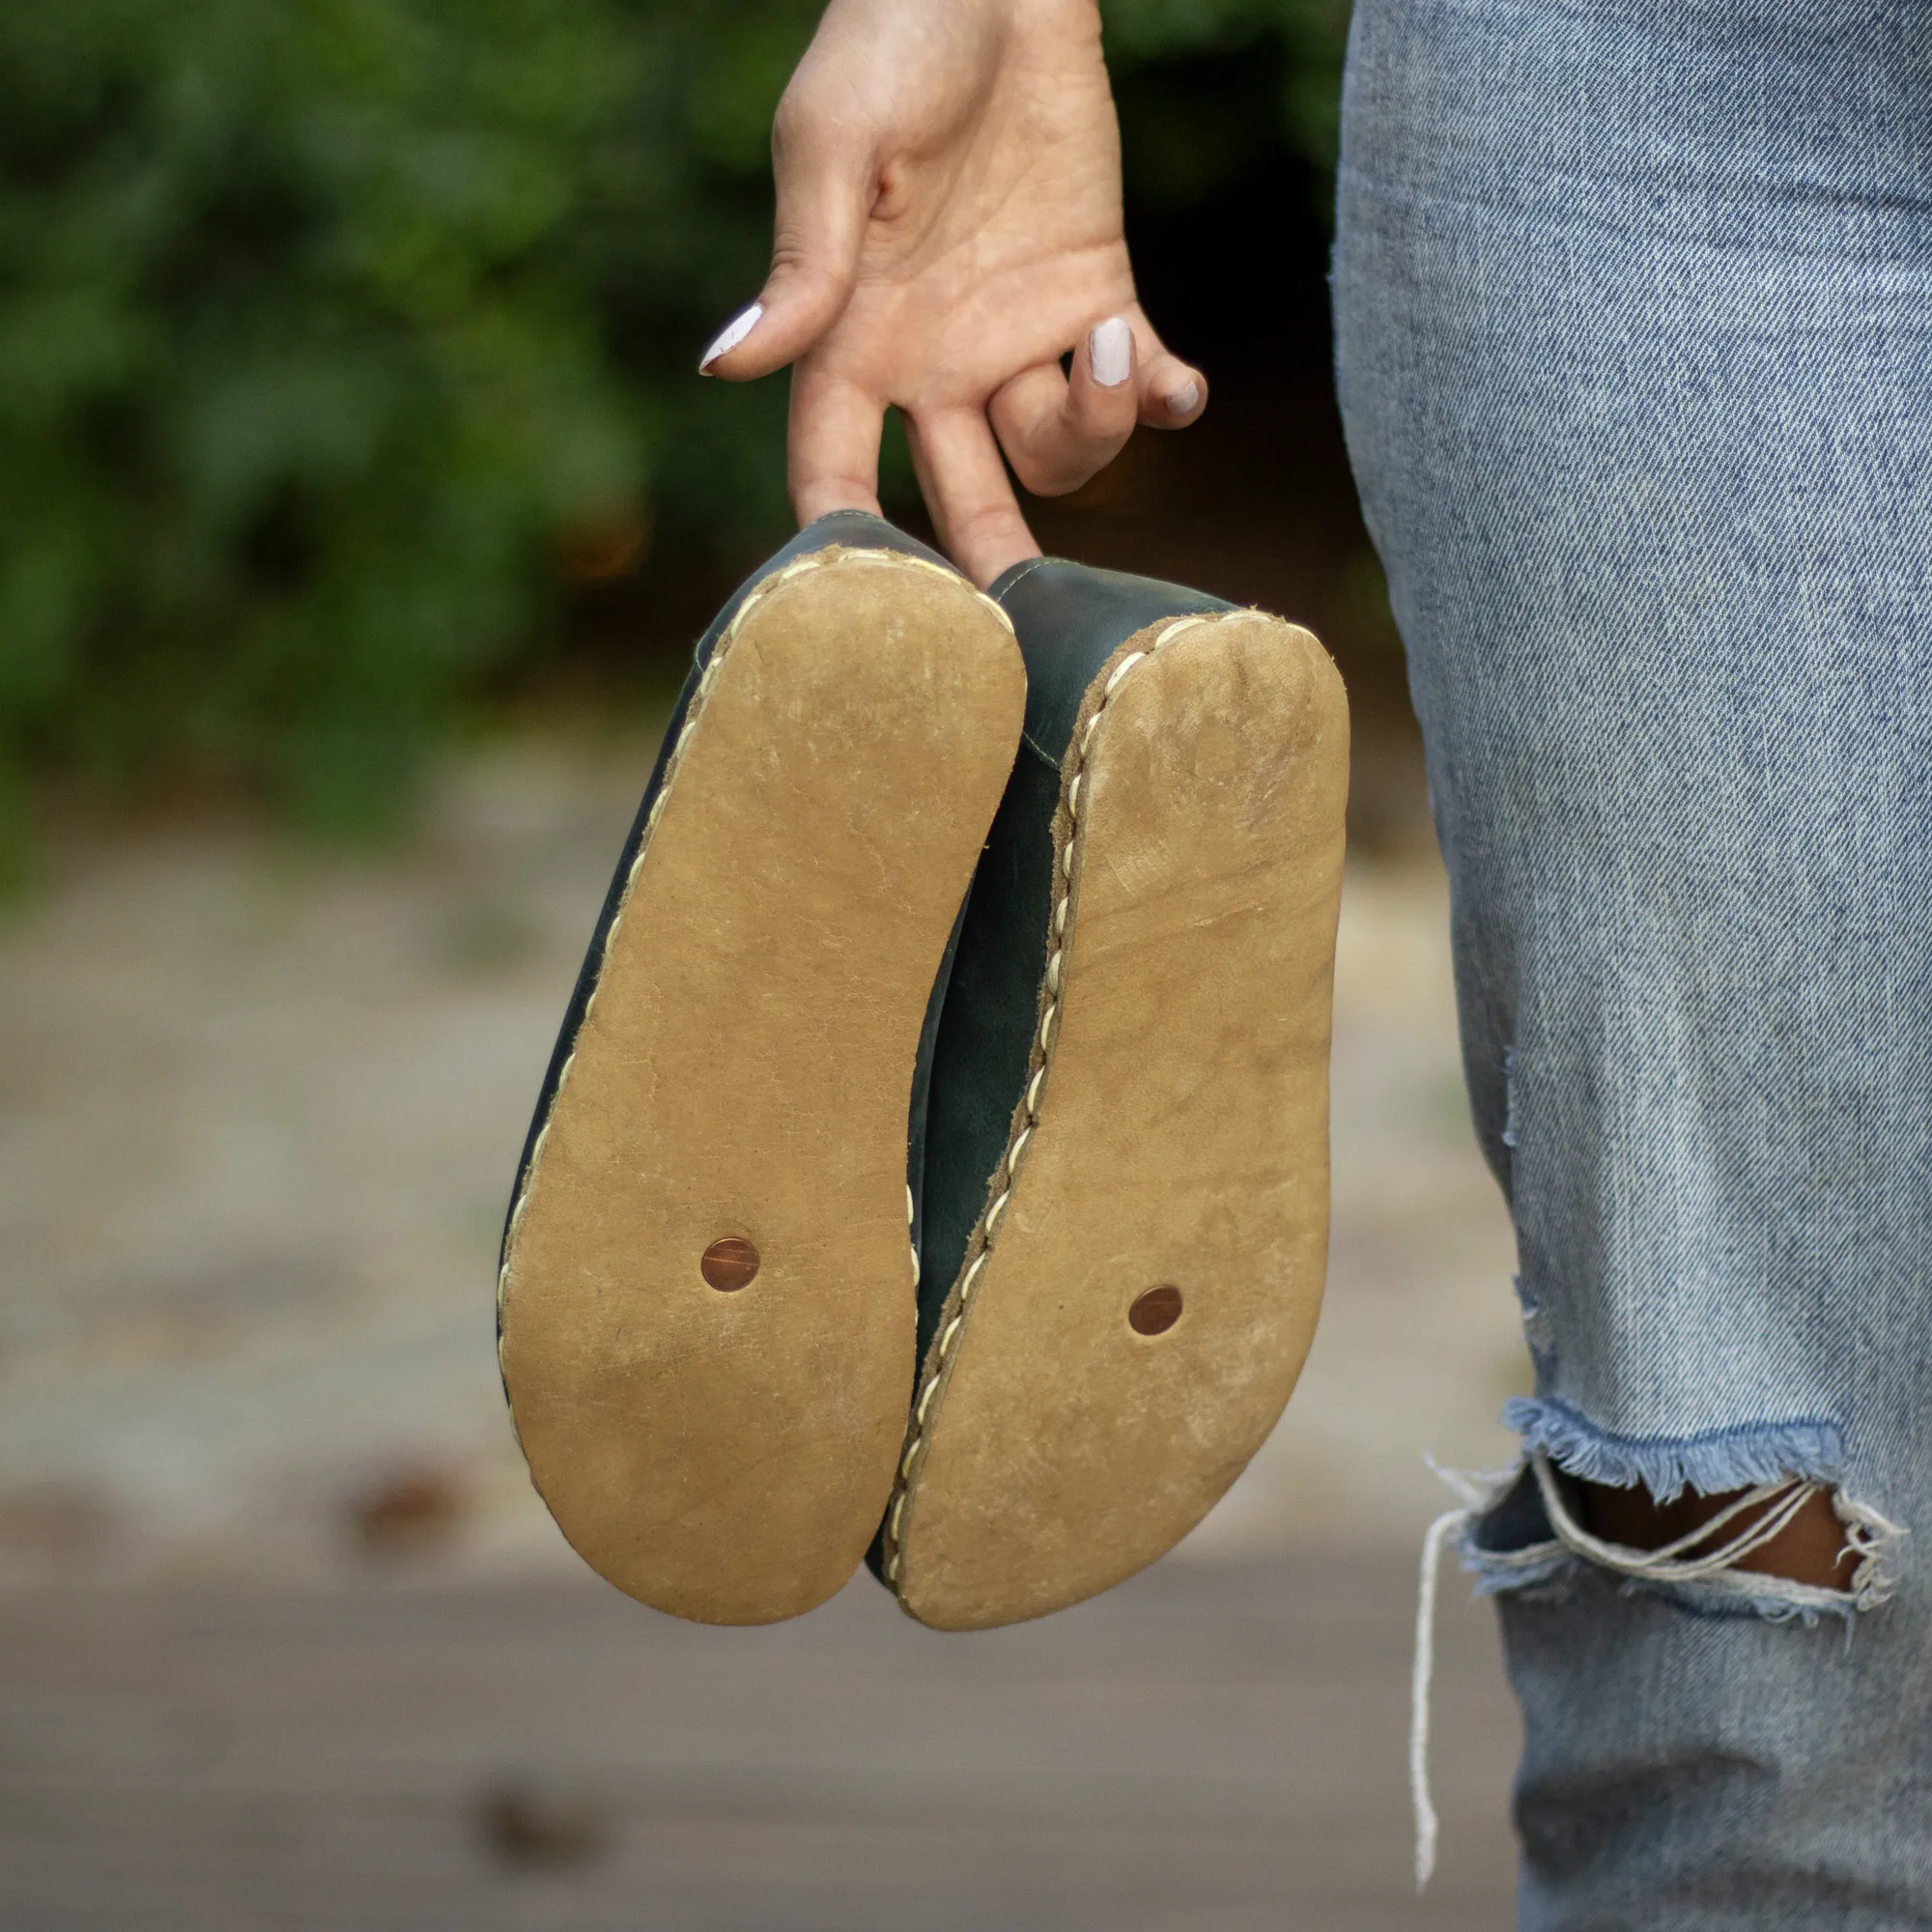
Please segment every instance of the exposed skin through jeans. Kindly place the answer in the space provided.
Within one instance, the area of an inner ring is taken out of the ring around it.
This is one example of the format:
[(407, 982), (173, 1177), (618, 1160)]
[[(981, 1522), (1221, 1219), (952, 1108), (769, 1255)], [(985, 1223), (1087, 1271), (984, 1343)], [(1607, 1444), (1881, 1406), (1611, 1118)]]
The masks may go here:
[[(1497, 1596), (1528, 1741), (1517, 1789), (1524, 1927), (1664, 1931), (1932, 1925), (1932, 8), (1907, 0), (1360, 0), (1347, 85), (1335, 284), (1340, 385), (1351, 453), (1406, 645), (1449, 876), (1465, 1067), (1483, 1148), (1512, 1205), (1536, 1396), (1511, 1406), (1532, 1463), (1470, 1529), (1464, 1559)], [(1813, 1539), (1706, 1568), (1672, 1547), (1704, 1497), (1753, 1490)]]

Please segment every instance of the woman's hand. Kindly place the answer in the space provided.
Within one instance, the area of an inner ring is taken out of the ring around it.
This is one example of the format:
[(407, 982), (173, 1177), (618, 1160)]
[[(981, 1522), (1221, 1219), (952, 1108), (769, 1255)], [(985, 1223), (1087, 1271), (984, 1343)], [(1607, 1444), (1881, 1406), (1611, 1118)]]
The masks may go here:
[[(1118, 125), (1102, 58), (1096, 0), (833, 0), (780, 105), (774, 131), (777, 216), (773, 269), (757, 302), (731, 321), (704, 355), (703, 372), (744, 381), (794, 362), (789, 440), (789, 491), (801, 523), (836, 508), (877, 509), (877, 453), (885, 407), (903, 411), (919, 479), (944, 547), (982, 585), (1012, 562), (1038, 554), (1008, 482), (1001, 447), (1027, 489), (1049, 496), (1077, 488), (1117, 454), (1138, 421), (1165, 428), (1192, 422), (1206, 405), (1206, 381), (1165, 351), (1137, 304), (1122, 227)], [(1059, 358), (1073, 352), (1070, 381)]]

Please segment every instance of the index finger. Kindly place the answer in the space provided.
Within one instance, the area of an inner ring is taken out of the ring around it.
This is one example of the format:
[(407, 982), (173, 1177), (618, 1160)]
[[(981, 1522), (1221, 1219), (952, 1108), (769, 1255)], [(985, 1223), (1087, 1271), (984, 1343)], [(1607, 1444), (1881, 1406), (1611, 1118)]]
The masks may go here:
[(790, 391), (787, 452), (787, 491), (801, 526), (832, 510), (862, 509), (878, 515), (877, 476), (885, 403), (846, 378), (827, 374), (809, 357), (794, 367)]

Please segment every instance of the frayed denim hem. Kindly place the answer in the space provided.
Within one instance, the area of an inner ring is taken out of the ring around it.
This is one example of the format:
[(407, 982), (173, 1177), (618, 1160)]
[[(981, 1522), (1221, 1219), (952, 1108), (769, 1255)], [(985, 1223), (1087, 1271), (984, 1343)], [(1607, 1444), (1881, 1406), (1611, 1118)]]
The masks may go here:
[(1670, 1502), (1688, 1488), (1707, 1495), (1755, 1487), (1796, 1477), (1829, 1486), (1841, 1480), (1845, 1459), (1843, 1433), (1835, 1422), (1812, 1419), (1741, 1426), (1680, 1437), (1630, 1437), (1601, 1430), (1559, 1400), (1540, 1398), (1513, 1398), (1503, 1406), (1502, 1422), (1521, 1436), (1526, 1452), (1545, 1454), (1566, 1473), (1587, 1482), (1617, 1488), (1643, 1487), (1660, 1503)]

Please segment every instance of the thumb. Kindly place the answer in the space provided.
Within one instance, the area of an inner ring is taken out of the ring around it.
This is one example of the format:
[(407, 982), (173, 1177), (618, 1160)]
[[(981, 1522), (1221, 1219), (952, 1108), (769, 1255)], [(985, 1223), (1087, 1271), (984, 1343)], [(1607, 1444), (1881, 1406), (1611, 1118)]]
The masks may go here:
[(782, 104), (774, 128), (773, 152), (777, 200), (772, 265), (759, 298), (726, 322), (700, 357), (699, 373), (740, 381), (762, 376), (801, 358), (842, 314), (854, 283), (864, 230), (870, 212), (871, 157), (865, 150), (787, 112)]

